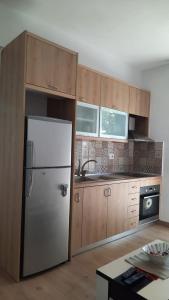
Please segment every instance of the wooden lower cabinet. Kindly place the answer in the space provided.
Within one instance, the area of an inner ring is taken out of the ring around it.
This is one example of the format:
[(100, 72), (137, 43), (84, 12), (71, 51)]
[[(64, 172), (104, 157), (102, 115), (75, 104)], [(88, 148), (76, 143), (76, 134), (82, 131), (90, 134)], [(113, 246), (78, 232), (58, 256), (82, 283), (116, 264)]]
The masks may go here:
[(91, 244), (104, 239), (106, 238), (107, 216), (107, 199), (106, 195), (107, 187), (105, 186), (95, 186), (93, 187), (88, 187), (84, 189), (83, 202), (83, 213), (82, 234), (82, 245), (83, 247), (87, 245)]
[(107, 237), (109, 237), (116, 234), (124, 232), (126, 229), (127, 212), (128, 204), (127, 198), (128, 192), (128, 183), (119, 183), (115, 184), (110, 185), (111, 193), (111, 194), (108, 198), (108, 205), (107, 226)]
[(82, 246), (82, 221), (83, 217), (82, 215), (83, 199), (84, 189), (82, 188), (78, 188), (80, 189), (75, 189), (74, 192), (72, 208), (72, 225), (71, 244), (71, 251), (72, 255), (76, 253), (78, 249), (80, 249)]

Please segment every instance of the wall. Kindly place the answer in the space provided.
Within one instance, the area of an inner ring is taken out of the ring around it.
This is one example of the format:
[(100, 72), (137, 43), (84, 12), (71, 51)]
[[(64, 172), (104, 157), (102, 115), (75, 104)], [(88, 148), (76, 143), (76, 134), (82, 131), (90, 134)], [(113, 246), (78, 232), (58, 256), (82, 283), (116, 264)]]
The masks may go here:
[[(162, 161), (163, 143), (157, 142), (159, 143), (153, 142), (149, 143), (145, 142), (137, 142), (135, 143), (131, 141), (127, 143), (123, 143), (104, 141), (76, 141), (75, 154), (75, 168), (77, 171), (79, 159), (82, 165), (87, 160), (93, 159), (97, 161), (97, 163), (91, 162), (86, 165), (85, 169), (90, 173), (108, 173), (129, 172), (144, 173), (161, 174), (162, 165)], [(112, 154), (114, 155), (114, 159), (110, 159)]]
[[(3, 4), (0, 4), (0, 45), (4, 46), (8, 43), (23, 31), (27, 30), (71, 49), (79, 52), (79, 63), (84, 64), (96, 69), (96, 70), (101, 71), (127, 81), (127, 82), (141, 86), (142, 83), (141, 74), (138, 70), (125, 64), (122, 57), (116, 57), (112, 52), (110, 56), (106, 53), (104, 53), (93, 44), (88, 44), (81, 36), (80, 38), (72, 34), (72, 31), (63, 31), (62, 28), (53, 27), (47, 23), (43, 20), (37, 18), (33, 18), (25, 12), (24, 14), (18, 11), (12, 9), (8, 7)], [(31, 6), (31, 0), (30, 3)], [(56, 16), (57, 19), (57, 13)]]
[(153, 139), (164, 141), (164, 147), (163, 170), (163, 187), (160, 211), (160, 219), (164, 221), (169, 222), (169, 64), (167, 65), (144, 72), (143, 73), (144, 84), (146, 88), (150, 89), (151, 93), (151, 100), (150, 123), (150, 135)]

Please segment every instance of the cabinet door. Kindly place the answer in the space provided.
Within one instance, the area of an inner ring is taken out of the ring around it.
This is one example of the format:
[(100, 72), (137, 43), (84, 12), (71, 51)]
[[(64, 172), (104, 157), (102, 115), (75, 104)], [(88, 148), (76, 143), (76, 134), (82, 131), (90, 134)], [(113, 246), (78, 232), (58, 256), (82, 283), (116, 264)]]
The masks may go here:
[(73, 204), (72, 207), (72, 225), (71, 244), (71, 249), (72, 255), (76, 253), (78, 249), (80, 249), (82, 246), (82, 214), (83, 196), (83, 188), (79, 188), (74, 190)]
[(41, 87), (50, 89), (72, 95), (75, 95), (76, 79), (77, 55), (72, 52), (53, 44), (49, 43), (48, 42), (28, 35), (27, 40), (27, 56), (26, 79), (26, 83), (27, 83)]
[(139, 115), (145, 117), (149, 117), (150, 103), (150, 93), (146, 91), (141, 90), (134, 87), (130, 87), (130, 96), (129, 109), (129, 113), (136, 115)]
[(116, 110), (111, 109), (109, 108), (101, 107), (100, 112), (100, 136), (103, 137), (119, 139), (127, 139), (128, 133), (128, 115), (127, 113)]
[(77, 102), (76, 117), (76, 133), (77, 135), (92, 136), (98, 136), (99, 132), (99, 107), (95, 105), (79, 102)]
[(81, 101), (97, 105), (100, 105), (100, 83), (101, 85), (100, 75), (96, 72), (84, 67), (85, 66), (78, 66), (77, 79), (77, 98), (80, 102)]
[(112, 108), (122, 111), (128, 112), (129, 106), (129, 86), (126, 84), (117, 80), (115, 80), (111, 78), (106, 77), (102, 77), (101, 86), (101, 106)]
[(128, 183), (121, 183), (119, 184), (113, 184), (110, 186), (111, 192), (109, 197), (108, 198), (108, 207), (107, 228), (107, 237), (109, 237), (116, 234), (121, 233), (125, 231), (127, 226), (127, 218), (128, 198)]
[(85, 246), (96, 242), (102, 240), (106, 238), (106, 234), (107, 214), (107, 203), (106, 190), (106, 186), (97, 186), (93, 187), (88, 187), (84, 189), (83, 210), (83, 215), (82, 236), (82, 246)]

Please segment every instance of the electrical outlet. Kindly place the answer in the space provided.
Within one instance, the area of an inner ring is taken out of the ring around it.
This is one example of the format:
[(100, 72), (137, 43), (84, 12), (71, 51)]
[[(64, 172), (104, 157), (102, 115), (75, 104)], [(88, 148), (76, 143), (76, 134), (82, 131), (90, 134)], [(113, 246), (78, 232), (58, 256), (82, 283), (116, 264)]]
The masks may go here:
[(114, 159), (114, 153), (109, 153), (109, 159), (112, 160)]

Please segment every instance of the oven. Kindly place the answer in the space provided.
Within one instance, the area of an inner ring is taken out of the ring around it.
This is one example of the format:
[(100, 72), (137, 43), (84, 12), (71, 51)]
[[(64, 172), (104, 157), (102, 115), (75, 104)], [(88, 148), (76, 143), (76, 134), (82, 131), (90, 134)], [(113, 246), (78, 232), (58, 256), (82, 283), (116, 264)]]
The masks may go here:
[(160, 185), (152, 185), (154, 186), (149, 186), (141, 187), (140, 190), (140, 200), (139, 217), (139, 221), (142, 223), (148, 222), (155, 219), (158, 219), (159, 213), (159, 208), (160, 190)]

